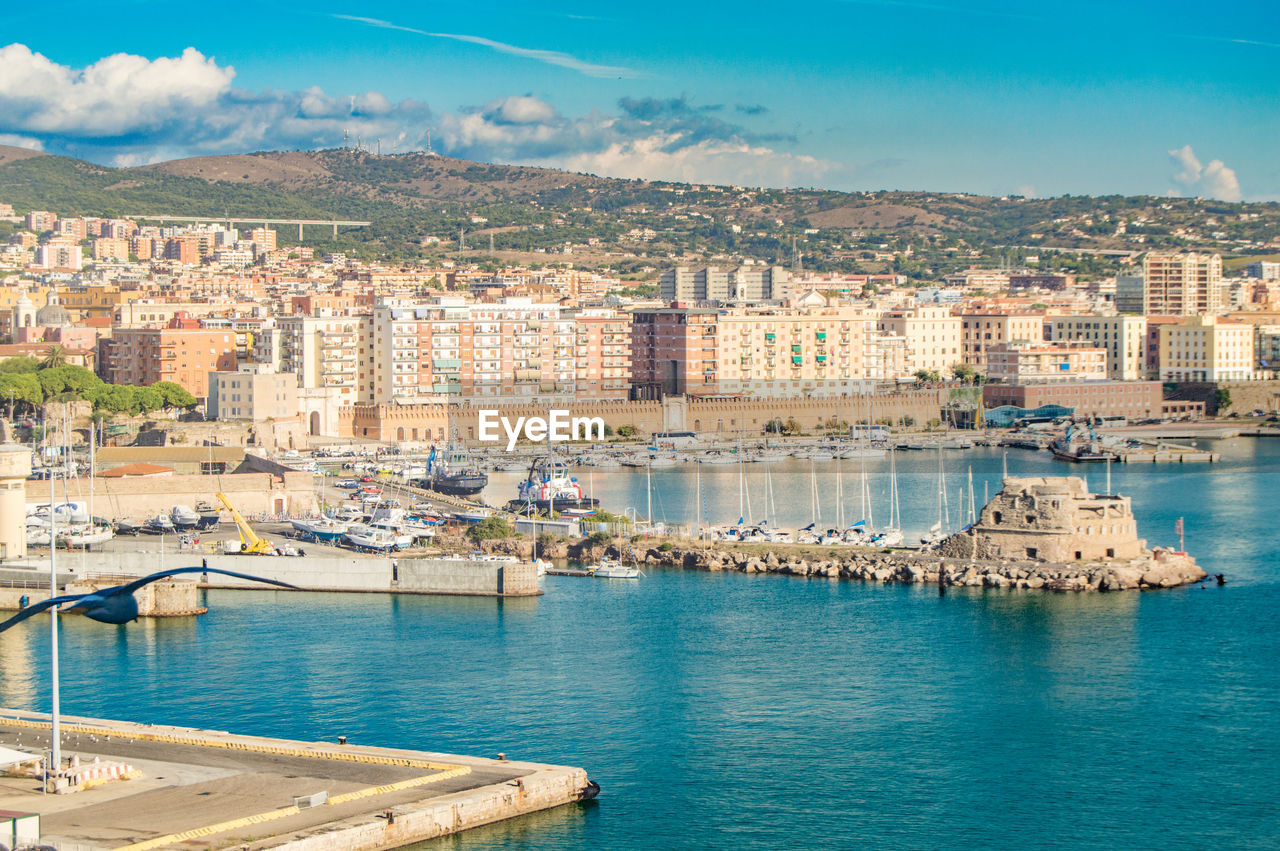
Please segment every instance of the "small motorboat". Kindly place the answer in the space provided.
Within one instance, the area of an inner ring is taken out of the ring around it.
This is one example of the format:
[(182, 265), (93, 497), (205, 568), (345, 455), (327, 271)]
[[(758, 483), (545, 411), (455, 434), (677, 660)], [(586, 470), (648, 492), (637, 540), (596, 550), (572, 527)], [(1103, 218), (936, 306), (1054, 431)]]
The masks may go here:
[(592, 576), (599, 578), (622, 579), (638, 579), (641, 573), (637, 565), (626, 565), (617, 560), (605, 558), (597, 564), (588, 568), (588, 573)]
[(174, 528), (179, 531), (188, 531), (196, 528), (200, 520), (200, 515), (189, 506), (180, 504), (174, 506), (171, 511), (169, 517)]
[(142, 528), (137, 524), (129, 523), (131, 522), (117, 520), (114, 524), (114, 528), (116, 536), (136, 536)]
[(176, 527), (168, 515), (159, 515), (149, 519), (143, 524), (142, 531), (151, 534), (162, 535), (165, 534), (172, 534), (176, 531)]

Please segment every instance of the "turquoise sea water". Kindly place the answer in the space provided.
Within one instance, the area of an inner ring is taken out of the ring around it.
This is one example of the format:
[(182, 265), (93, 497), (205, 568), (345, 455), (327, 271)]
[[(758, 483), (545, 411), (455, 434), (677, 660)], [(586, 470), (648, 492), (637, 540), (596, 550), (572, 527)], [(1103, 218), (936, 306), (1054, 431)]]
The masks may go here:
[[(1280, 578), (1274, 497), (1280, 489), (1280, 444), (1238, 440), (1219, 443), (1225, 461), (1212, 466), (1113, 468), (1114, 490), (1133, 497), (1142, 535), (1157, 543), (1175, 543), (1173, 520), (1186, 517), (1188, 547), (1211, 572), (1226, 572), (1229, 584), (1149, 593), (1079, 594), (886, 587), (835, 581), (653, 570), (639, 583), (550, 577), (541, 599), (509, 600), (211, 592), (205, 617), (110, 627), (70, 617), (63, 620), (63, 711), (305, 739), (348, 737), (357, 742), (583, 765), (604, 788), (599, 800), (482, 829), (429, 845), (461, 848), (956, 847), (1043, 848), (1280, 848)], [(47, 630), (37, 623), (0, 636), (0, 704), (46, 710)], [(900, 456), (904, 525), (918, 533), (934, 519), (936, 456)], [(809, 464), (788, 462), (776, 468), (779, 514), (809, 515)], [(644, 503), (644, 474), (597, 473), (595, 488), (613, 510)], [(949, 473), (956, 485), (972, 463), (976, 489), (999, 478), (999, 451), (949, 454)], [(722, 521), (737, 515), (737, 470), (708, 469), (707, 501)], [(693, 491), (691, 470), (654, 472), (668, 519), (678, 519)], [(1041, 455), (1010, 451), (1010, 473), (1064, 473), (1070, 469)], [(1103, 487), (1103, 470), (1090, 467), (1090, 485)]]

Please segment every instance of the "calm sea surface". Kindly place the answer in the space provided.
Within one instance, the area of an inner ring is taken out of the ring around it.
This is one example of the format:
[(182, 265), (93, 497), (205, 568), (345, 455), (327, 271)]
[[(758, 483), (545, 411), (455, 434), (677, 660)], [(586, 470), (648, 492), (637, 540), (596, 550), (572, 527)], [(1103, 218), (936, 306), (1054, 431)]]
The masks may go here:
[[(639, 583), (550, 577), (542, 599), (510, 600), (210, 592), (206, 617), (109, 627), (69, 616), (63, 626), (63, 710), (67, 713), (214, 728), (311, 740), (347, 735), (355, 742), (582, 765), (604, 788), (599, 799), (427, 845), (459, 848), (966, 847), (1280, 848), (1280, 543), (1275, 520), (1280, 481), (1280, 443), (1239, 440), (1217, 443), (1225, 458), (1217, 465), (1113, 467), (1113, 490), (1133, 497), (1141, 533), (1153, 543), (1173, 544), (1175, 518), (1186, 517), (1188, 549), (1230, 584), (1147, 593), (1058, 595), (1050, 593), (885, 587), (821, 580), (651, 570)], [(47, 711), (47, 631), (36, 624), (0, 636), (0, 704)], [(898, 455), (904, 527), (914, 537), (936, 520), (936, 452)], [(776, 512), (784, 526), (806, 524), (813, 514), (809, 462), (789, 461), (772, 466)], [(999, 486), (1000, 450), (946, 453), (952, 517), (972, 465), (976, 496)], [(654, 471), (654, 515), (677, 522), (694, 514), (694, 473), (689, 469)], [(625, 470), (582, 475), (610, 510), (646, 506), (645, 473)], [(724, 523), (738, 517), (738, 468), (703, 466), (705, 516)], [(1069, 468), (1041, 454), (1010, 450), (1011, 474), (1066, 473)], [(834, 520), (837, 495), (833, 462), (816, 470), (824, 520)], [(888, 461), (869, 462), (876, 520), (886, 518)], [(844, 461), (847, 520), (859, 517), (857, 461)], [(765, 515), (763, 465), (746, 468), (756, 520)], [(514, 475), (494, 478), (491, 502), (513, 490)], [(1096, 490), (1106, 487), (1103, 468), (1079, 467)]]

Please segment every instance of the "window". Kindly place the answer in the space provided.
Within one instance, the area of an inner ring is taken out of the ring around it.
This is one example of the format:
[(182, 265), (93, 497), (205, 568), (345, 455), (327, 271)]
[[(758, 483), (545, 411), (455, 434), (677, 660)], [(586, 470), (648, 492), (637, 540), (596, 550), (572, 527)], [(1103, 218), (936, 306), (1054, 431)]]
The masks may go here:
[(1037, 558), (1037, 554), (1038, 552), (1037, 548), (1030, 547), (1026, 548), (1026, 557), (1032, 559)]

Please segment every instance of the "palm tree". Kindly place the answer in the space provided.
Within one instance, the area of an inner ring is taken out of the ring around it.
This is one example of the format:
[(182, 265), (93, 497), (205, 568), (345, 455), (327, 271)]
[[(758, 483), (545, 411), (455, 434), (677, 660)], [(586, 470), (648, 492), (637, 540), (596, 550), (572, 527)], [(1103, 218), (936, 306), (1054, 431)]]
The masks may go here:
[(41, 368), (46, 369), (54, 368), (65, 364), (66, 360), (66, 351), (63, 346), (56, 344), (52, 344), (49, 348), (45, 357), (40, 364)]

